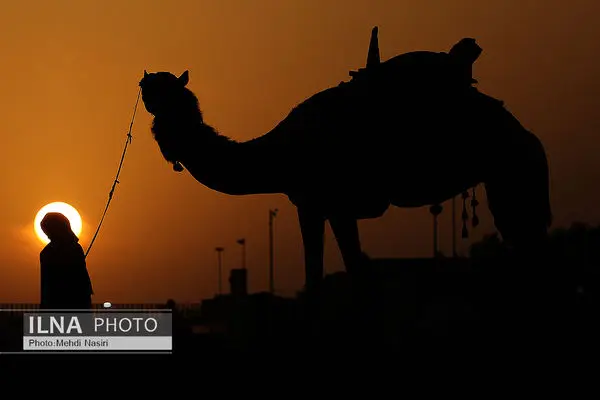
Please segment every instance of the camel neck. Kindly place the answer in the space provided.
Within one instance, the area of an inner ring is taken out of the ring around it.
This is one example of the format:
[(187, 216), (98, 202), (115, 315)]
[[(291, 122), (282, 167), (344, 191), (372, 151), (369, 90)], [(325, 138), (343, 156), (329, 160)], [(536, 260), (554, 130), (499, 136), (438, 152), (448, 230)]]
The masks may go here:
[(196, 180), (208, 187), (219, 192), (232, 195), (243, 195), (269, 193), (278, 193), (273, 177), (269, 172), (269, 157), (268, 150), (260, 140), (252, 140), (245, 142), (237, 142), (219, 134), (209, 125), (201, 123), (195, 127), (194, 131), (182, 136), (186, 137), (178, 153), (178, 160)]

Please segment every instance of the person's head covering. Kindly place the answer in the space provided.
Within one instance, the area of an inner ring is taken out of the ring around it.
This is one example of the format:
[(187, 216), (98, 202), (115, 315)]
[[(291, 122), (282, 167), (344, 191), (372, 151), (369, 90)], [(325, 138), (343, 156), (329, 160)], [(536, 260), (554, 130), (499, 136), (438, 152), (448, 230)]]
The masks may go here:
[(77, 237), (72, 230), (69, 219), (61, 213), (55, 212), (50, 212), (45, 215), (40, 224), (42, 230), (51, 241), (67, 241), (71, 240), (78, 241)]

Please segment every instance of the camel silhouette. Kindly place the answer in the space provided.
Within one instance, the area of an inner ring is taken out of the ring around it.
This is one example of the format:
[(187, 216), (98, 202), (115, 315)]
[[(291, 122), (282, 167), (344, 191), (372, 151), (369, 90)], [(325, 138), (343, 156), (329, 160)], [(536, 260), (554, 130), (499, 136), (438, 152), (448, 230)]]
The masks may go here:
[[(390, 206), (417, 207), (439, 204), (481, 183), (485, 184), (489, 207), (496, 227), (506, 241), (518, 248), (545, 240), (551, 221), (548, 166), (544, 147), (538, 138), (522, 126), (500, 101), (482, 93), (474, 87), (469, 67), (480, 51), (472, 39), (463, 39), (449, 53), (420, 51), (402, 54), (380, 63), (375, 27), (372, 35), (367, 67), (351, 73), (352, 79), (318, 93), (298, 105), (268, 133), (249, 141), (238, 142), (219, 133), (204, 121), (196, 96), (186, 86), (190, 80), (188, 71), (176, 76), (168, 72), (145, 73), (140, 83), (145, 109), (154, 116), (151, 130), (163, 156), (179, 172), (185, 167), (195, 180), (214, 190), (231, 195), (269, 194), (284, 193), (297, 208), (305, 255), (306, 290), (319, 289), (323, 275), (324, 223), (329, 220), (348, 273), (364, 270), (365, 260), (360, 244), (357, 220), (381, 217)], [(468, 59), (461, 50), (470, 46), (475, 57)]]

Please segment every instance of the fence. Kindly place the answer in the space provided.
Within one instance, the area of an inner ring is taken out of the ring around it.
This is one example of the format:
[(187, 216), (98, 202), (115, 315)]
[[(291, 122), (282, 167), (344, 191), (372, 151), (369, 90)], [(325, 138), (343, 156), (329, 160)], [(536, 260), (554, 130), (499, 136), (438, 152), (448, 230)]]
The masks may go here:
[[(167, 307), (165, 303), (121, 303), (117, 304), (111, 304), (110, 309), (148, 310), (161, 309), (166, 309)], [(38, 310), (40, 309), (39, 304), (35, 303), (0, 303), (0, 311), (11, 313), (19, 313)], [(200, 304), (194, 303), (188, 304), (176, 304), (176, 310), (185, 315), (188, 314), (193, 313), (200, 309)], [(93, 304), (91, 308), (98, 310), (105, 309), (103, 304)]]

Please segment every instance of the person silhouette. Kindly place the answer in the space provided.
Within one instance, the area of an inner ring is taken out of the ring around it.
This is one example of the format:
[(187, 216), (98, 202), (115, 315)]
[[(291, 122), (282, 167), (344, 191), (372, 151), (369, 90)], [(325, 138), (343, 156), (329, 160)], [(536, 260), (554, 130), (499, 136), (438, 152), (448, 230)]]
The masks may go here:
[(53, 212), (45, 215), (40, 224), (42, 230), (50, 240), (40, 254), (41, 286), (41, 308), (50, 309), (90, 309), (92, 305), (91, 298), (93, 291), (91, 281), (87, 269), (84, 251), (77, 237), (73, 232), (69, 221), (63, 214)]

